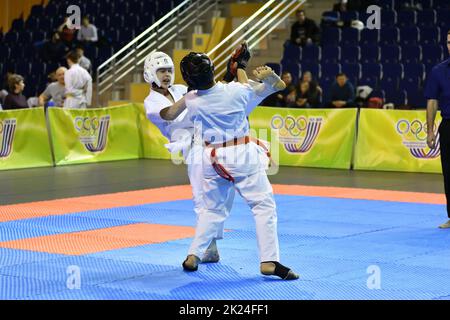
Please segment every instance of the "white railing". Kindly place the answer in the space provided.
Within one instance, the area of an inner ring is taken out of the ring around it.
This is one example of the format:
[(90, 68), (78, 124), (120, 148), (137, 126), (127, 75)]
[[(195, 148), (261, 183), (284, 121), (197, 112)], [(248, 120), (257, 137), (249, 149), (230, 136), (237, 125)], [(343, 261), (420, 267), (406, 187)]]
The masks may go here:
[(198, 24), (198, 20), (203, 16), (209, 13), (213, 9), (217, 9), (218, 4), (218, 0), (185, 0), (142, 33), (98, 67), (96, 72), (97, 94), (97, 106), (100, 106), (100, 97), (116, 86), (123, 78), (139, 69), (149, 54), (175, 41), (182, 32), (194, 24)]
[[(215, 68), (215, 76), (216, 80), (220, 79), (225, 72), (227, 63), (232, 52), (238, 44), (245, 40), (248, 44), (250, 49), (254, 48), (259, 42), (267, 36), (278, 26), (304, 4), (307, 0), (268, 0), (265, 4), (243, 23), (215, 47), (206, 54), (212, 58)], [(241, 31), (242, 29), (242, 34), (238, 35)]]

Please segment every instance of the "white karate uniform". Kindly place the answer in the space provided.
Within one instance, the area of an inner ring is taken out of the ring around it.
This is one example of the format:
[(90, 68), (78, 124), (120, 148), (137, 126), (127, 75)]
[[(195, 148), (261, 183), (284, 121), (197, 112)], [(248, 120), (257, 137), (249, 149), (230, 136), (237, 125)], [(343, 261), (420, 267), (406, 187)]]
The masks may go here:
[[(268, 261), (279, 261), (279, 249), (277, 231), (277, 219), (276, 206), (271, 185), (267, 177), (264, 166), (259, 156), (258, 146), (252, 143), (216, 149), (218, 162), (236, 179), (234, 184), (218, 175), (211, 164), (211, 147), (204, 148), (203, 165), (204, 182), (203, 187), (203, 204), (206, 210), (199, 216), (194, 239), (188, 252), (201, 258), (218, 231), (230, 213), (225, 207), (230, 190), (236, 188), (249, 205), (253, 213), (256, 225), (257, 240), (261, 262)], [(201, 132), (203, 140), (215, 144), (247, 136), (249, 132), (249, 125), (246, 117), (248, 109), (256, 107), (255, 101), (260, 98), (255, 96), (255, 92), (250, 84), (245, 85), (235, 82), (225, 84), (219, 83), (207, 90), (190, 91), (186, 96), (186, 106), (194, 121), (197, 132)]]
[[(144, 102), (147, 117), (151, 122), (157, 126), (160, 131), (170, 142), (165, 146), (173, 153), (181, 151), (187, 165), (188, 175), (192, 189), (194, 205), (194, 211), (198, 217), (204, 207), (202, 194), (203, 172), (203, 164), (202, 160), (203, 150), (203, 145), (193, 143), (194, 129), (194, 125), (188, 114), (188, 110), (184, 110), (174, 121), (167, 121), (161, 118), (160, 113), (161, 110), (174, 104), (168, 98), (156, 91), (152, 90)], [(183, 85), (172, 85), (169, 90), (175, 102), (180, 100), (187, 91), (187, 87)], [(231, 210), (234, 198), (234, 193), (229, 195), (226, 205), (227, 210)], [(219, 228), (215, 238), (218, 239), (223, 239), (223, 225)]]
[(92, 78), (88, 72), (78, 64), (74, 64), (70, 69), (65, 72), (64, 80), (65, 79), (66, 98), (64, 102), (64, 108), (74, 108), (81, 109), (86, 108), (91, 105), (92, 101)]

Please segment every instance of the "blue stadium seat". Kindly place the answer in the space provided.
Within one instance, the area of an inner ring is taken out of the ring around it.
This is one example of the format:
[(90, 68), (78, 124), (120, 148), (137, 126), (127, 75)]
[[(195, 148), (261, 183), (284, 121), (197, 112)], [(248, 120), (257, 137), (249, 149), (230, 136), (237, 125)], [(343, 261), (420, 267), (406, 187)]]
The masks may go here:
[(19, 33), (15, 31), (9, 31), (4, 37), (4, 42), (8, 43), (9, 44), (17, 44), (17, 43), (19, 39)]
[(448, 9), (442, 9), (437, 11), (437, 21), (436, 25), (444, 30), (444, 31), (450, 29), (450, 8), (446, 8)]
[(32, 44), (33, 40), (33, 35), (31, 31), (22, 31), (19, 35), (19, 42), (23, 44)]
[(358, 81), (358, 86), (368, 86), (372, 88), (377, 88), (378, 86), (378, 78), (374, 76), (369, 76), (371, 75), (365, 76), (363, 75)]
[(31, 65), (32, 64), (21, 61), (21, 62), (16, 64), (16, 73), (25, 77), (29, 75), (30, 73)]
[(396, 79), (403, 78), (404, 71), (404, 67), (403, 64), (399, 63), (383, 63), (383, 74), (382, 79), (390, 78), (392, 79)]
[(309, 45), (302, 48), (301, 53), (301, 62), (307, 62), (305, 63), (316, 62), (316, 63), (320, 60), (321, 56), (321, 48), (314, 44), (313, 45)]
[(341, 31), (339, 28), (333, 27), (327, 27), (322, 29), (321, 36), (321, 42), (322, 46), (331, 45), (337, 45), (340, 43), (341, 39)]
[(434, 5), (435, 0), (420, 0), (420, 3), (423, 9), (431, 9), (435, 6)]
[(46, 64), (45, 64), (40, 61), (34, 61), (31, 66), (30, 74), (33, 75), (47, 75)]
[(404, 72), (404, 79), (411, 78), (418, 78), (422, 81), (424, 79), (425, 75), (425, 65), (424, 67), (423, 63), (418, 63), (416, 64), (409, 64), (405, 65)]
[(403, 44), (408, 44), (413, 45), (418, 43), (420, 37), (420, 33), (419, 28), (418, 28), (414, 26), (412, 27), (405, 27), (400, 29), (400, 42)]
[(450, 2), (449, 4), (448, 0), (434, 0), (433, 3), (433, 5), (434, 9), (441, 10), (450, 9)]
[(361, 44), (366, 45), (376, 45), (379, 41), (379, 30), (376, 29), (372, 30), (368, 29), (364, 29), (361, 31), (360, 38)]
[(383, 44), (395, 44), (399, 43), (400, 38), (399, 37), (399, 29), (396, 27), (385, 27), (380, 29), (380, 43)]
[(361, 76), (361, 64), (357, 63), (343, 63), (341, 67), (342, 72), (346, 74), (347, 76), (355, 86), (358, 81), (358, 80)]
[(314, 78), (321, 78), (321, 65), (315, 62), (302, 62), (301, 65), (301, 73), (303, 73), (307, 71), (310, 71), (312, 74)]
[(409, 79), (404, 79), (400, 81), (399, 88), (400, 90), (404, 90), (407, 92), (407, 96), (409, 96), (412, 92), (417, 91), (419, 90), (420, 86), (420, 79), (416, 78), (407, 78)]
[(281, 74), (281, 65), (278, 63), (266, 63), (266, 65), (274, 70), (275, 73), (280, 76)]
[(340, 18), (340, 13), (336, 11), (326, 11), (322, 13), (322, 19), (327, 19), (335, 21), (338, 21)]
[(341, 45), (356, 45), (358, 44), (360, 40), (360, 36), (359, 31), (358, 29), (349, 27), (350, 28), (345, 28), (342, 30)]
[(413, 45), (403, 45), (401, 48), (401, 53), (402, 57), (401, 59), (404, 64), (417, 63), (422, 60), (422, 50), (421, 46)]
[(379, 80), (379, 88), (380, 88), (386, 91), (387, 90), (397, 90), (399, 85), (400, 77), (387, 77)]
[(373, 45), (367, 44), (368, 45), (363, 45), (359, 48), (361, 48), (361, 60), (360, 58), (361, 63), (375, 63), (379, 61), (380, 57), (380, 49), (377, 45)]
[[(38, 20), (40, 20), (39, 25), (40, 30), (45, 30), (43, 31), (49, 32), (55, 29), (56, 32), (56, 30), (63, 22), (63, 20), (54, 20), (47, 17), (42, 17)], [(56, 24), (54, 28), (53, 26), (54, 21), (57, 22), (57, 26)]]
[(432, 27), (424, 27), (420, 29), (420, 40), (421, 44), (440, 44), (441, 42), (441, 29), (438, 27), (434, 26)]
[(300, 61), (301, 55), (301, 51), (300, 47), (296, 45), (291, 43), (290, 41), (286, 41), (284, 45), (283, 60), (289, 60), (296, 61)]
[(408, 105), (416, 109), (425, 109), (427, 105), (427, 102), (424, 96), (423, 90), (417, 89), (416, 90), (412, 90), (408, 91), (407, 89), (407, 97)]
[(442, 61), (443, 59), (443, 50), (442, 46), (438, 45), (422, 45), (422, 62), (426, 64), (436, 64)]
[(14, 19), (12, 23), (11, 30), (17, 31), (19, 32), (23, 30), (25, 25), (24, 20), (20, 18), (18, 19)]
[(340, 13), (342, 22), (343, 21), (347, 21), (358, 20), (359, 18), (359, 13), (356, 11), (345, 11)]
[(397, 15), (398, 21), (397, 26), (401, 27), (416, 26), (417, 22), (417, 12), (412, 10), (402, 10), (398, 12), (397, 11)]
[(334, 80), (337, 74), (341, 72), (341, 65), (338, 63), (322, 63), (321, 66), (321, 76), (320, 78), (324, 80), (326, 82), (330, 82)]
[(379, 6), (384, 9), (394, 9), (395, 7), (395, 1), (393, 0), (379, 0), (378, 3)]
[(44, 12), (44, 16), (49, 17), (53, 17), (57, 16), (58, 12), (58, 6), (57, 6), (55, 1), (50, 1), (48, 5), (45, 7)]
[(345, 46), (341, 47), (341, 58), (340, 62), (343, 63), (356, 63), (360, 60), (361, 52), (360, 47), (355, 45), (352, 46), (348, 45), (350, 46)]
[(385, 45), (380, 48), (381, 55), (380, 56), (380, 61), (383, 63), (394, 63), (400, 61), (401, 55), (401, 50), (399, 46), (397, 45)]
[(321, 61), (323, 63), (335, 63), (339, 61), (341, 57), (341, 48), (338, 46), (322, 46), (322, 50)]
[(36, 16), (39, 17), (44, 15), (44, 7), (41, 5), (33, 5), (31, 9), (31, 14), (32, 16)]
[(388, 88), (389, 89), (384, 89), (386, 95), (385, 99), (386, 103), (393, 103), (396, 107), (401, 106), (403, 106), (407, 104), (407, 94), (405, 90), (390, 89)]
[(378, 79), (381, 78), (382, 74), (382, 65), (378, 63), (364, 63), (363, 62), (361, 71), (362, 71), (361, 77), (365, 78), (370, 77), (374, 77)]
[(417, 23), (419, 27), (428, 27), (435, 26), (437, 17), (436, 16), (436, 11), (432, 9), (425, 9), (421, 11), (418, 11), (417, 16)]
[[(34, 31), (32, 35), (33, 42), (41, 41), (45, 41), (43, 40), (47, 39), (47, 33), (43, 31), (39, 30), (35, 31)], [(49, 37), (53, 36), (49, 33), (48, 36)]]
[(397, 21), (397, 14), (395, 10), (390, 10), (386, 9), (388, 10), (382, 10), (381, 15), (381, 24), (382, 28), (396, 25)]

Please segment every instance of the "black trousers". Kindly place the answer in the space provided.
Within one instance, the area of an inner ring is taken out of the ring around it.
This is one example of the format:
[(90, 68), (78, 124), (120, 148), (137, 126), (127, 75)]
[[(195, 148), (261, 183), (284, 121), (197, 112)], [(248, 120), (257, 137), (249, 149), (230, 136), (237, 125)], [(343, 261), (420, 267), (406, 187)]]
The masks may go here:
[(440, 148), (442, 169), (444, 178), (444, 185), (446, 197), (447, 205), (447, 214), (450, 219), (450, 119), (443, 119), (439, 127), (440, 141)]

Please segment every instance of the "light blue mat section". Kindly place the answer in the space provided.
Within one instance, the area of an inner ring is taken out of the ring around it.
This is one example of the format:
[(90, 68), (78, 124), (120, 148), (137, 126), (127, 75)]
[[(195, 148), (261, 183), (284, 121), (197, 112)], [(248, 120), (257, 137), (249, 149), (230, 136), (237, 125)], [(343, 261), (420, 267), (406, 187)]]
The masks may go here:
[[(187, 273), (182, 270), (181, 265), (192, 239), (185, 239), (97, 253), (84, 256), (67, 256), (0, 248), (0, 299), (139, 299), (177, 300), (218, 299), (222, 300), (299, 299), (450, 299), (450, 230), (436, 229), (446, 219), (445, 206), (407, 203), (295, 196), (276, 196), (278, 215), (278, 226), (282, 263), (295, 269), (301, 276), (300, 280), (287, 282), (260, 275), (254, 221), (250, 211), (241, 199), (237, 197), (230, 217), (225, 223), (225, 238), (218, 242), (221, 259), (217, 264), (201, 264), (198, 272)], [(62, 233), (81, 231), (138, 223), (195, 226), (192, 201), (175, 201), (164, 203), (82, 212), (68, 215), (0, 223), (0, 240), (3, 241)], [(70, 290), (67, 286), (68, 266), (76, 266), (80, 269), (81, 290)], [(379, 289), (371, 289), (368, 284), (374, 276), (367, 271), (372, 265), (381, 272), (376, 277)]]

